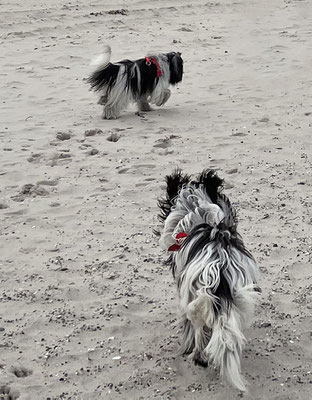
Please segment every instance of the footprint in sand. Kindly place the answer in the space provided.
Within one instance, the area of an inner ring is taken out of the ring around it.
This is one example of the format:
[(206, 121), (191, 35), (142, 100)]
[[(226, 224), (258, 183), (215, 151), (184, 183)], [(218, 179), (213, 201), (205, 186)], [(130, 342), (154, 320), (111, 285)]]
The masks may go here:
[(152, 182), (156, 180), (156, 178), (150, 177), (146, 178), (145, 178), (143, 182), (140, 182), (134, 185), (137, 187), (142, 187), (147, 186)]
[(238, 169), (236, 168), (232, 168), (234, 169), (230, 169), (224, 172), (228, 173), (226, 174), (234, 174), (238, 172)]
[(0, 386), (0, 400), (16, 400), (20, 397), (20, 393), (16, 390), (14, 390), (10, 387), (6, 385), (2, 385), (4, 386)]
[(107, 12), (108, 14), (115, 15), (119, 14), (122, 15), (128, 15), (129, 13), (130, 12), (126, 9), (118, 9), (116, 10), (111, 10)]
[(56, 137), (58, 140), (63, 141), (68, 140), (72, 137), (71, 133), (67, 132), (57, 132)]
[(138, 172), (141, 174), (145, 172), (144, 170), (147, 169), (152, 169), (156, 167), (156, 165), (152, 164), (136, 164), (129, 167), (123, 167), (118, 169), (118, 173), (121, 174), (123, 174), (129, 172), (133, 174), (135, 174)]
[(98, 150), (94, 148), (86, 152), (87, 155), (91, 155), (91, 156), (95, 155), (99, 153), (99, 150)]
[(94, 136), (99, 134), (103, 134), (103, 131), (100, 129), (99, 129), (95, 128), (97, 129), (86, 130), (84, 134), (87, 137)]
[(44, 188), (39, 185), (29, 184), (25, 184), (22, 188), (19, 194), (16, 195), (11, 197), (12, 200), (18, 202), (22, 202), (28, 197), (45, 196), (49, 195), (49, 192)]
[(41, 160), (43, 156), (43, 154), (41, 153), (37, 153), (35, 154), (31, 154), (31, 155), (27, 160), (28, 162), (35, 163), (39, 163)]
[(171, 146), (172, 146), (172, 139), (177, 139), (181, 137), (177, 135), (170, 135), (170, 136), (156, 140), (155, 145), (153, 147), (157, 148), (161, 148), (165, 149)]
[(33, 371), (25, 367), (19, 366), (13, 366), (8, 370), (12, 373), (17, 377), (20, 378), (28, 377), (28, 376), (32, 375)]
[(122, 136), (117, 133), (114, 132), (112, 133), (108, 136), (106, 140), (112, 142), (117, 142), (121, 137)]
[(169, 147), (172, 146), (172, 142), (169, 138), (165, 138), (163, 139), (159, 139), (157, 140), (155, 145), (152, 147), (159, 148), (160, 148), (164, 149)]
[(124, 174), (128, 172), (131, 168), (127, 167), (123, 167), (121, 168), (117, 168), (118, 170), (118, 174)]
[(64, 164), (72, 161), (71, 155), (69, 151), (70, 150), (64, 150), (58, 153), (53, 153), (50, 157), (51, 162), (49, 164), (50, 166), (54, 166), (58, 164), (60, 162)]

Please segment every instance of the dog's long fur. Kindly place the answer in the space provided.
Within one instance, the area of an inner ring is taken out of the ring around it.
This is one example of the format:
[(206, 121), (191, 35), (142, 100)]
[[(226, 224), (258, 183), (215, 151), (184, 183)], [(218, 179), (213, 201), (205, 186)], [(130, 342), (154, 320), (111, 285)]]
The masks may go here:
[(159, 77), (157, 73), (157, 65), (153, 62), (148, 62), (144, 57), (135, 61), (125, 60), (115, 63), (110, 63), (111, 53), (111, 48), (106, 46), (102, 55), (95, 59), (93, 63), (94, 71), (89, 78), (88, 82), (93, 90), (100, 92), (101, 96), (98, 104), (104, 105), (103, 118), (108, 119), (115, 119), (119, 117), (121, 111), (127, 107), (130, 103), (137, 103), (139, 111), (151, 111), (149, 103), (160, 106), (166, 103), (169, 98), (171, 93), (169, 89), (170, 85), (175, 85), (182, 80), (183, 70), (183, 61), (180, 53), (172, 52), (147, 56), (152, 59), (158, 64), (161, 74)]
[(189, 176), (178, 170), (166, 178), (167, 190), (166, 197), (158, 202), (161, 210), (160, 219), (165, 224), (160, 239), (160, 244), (166, 251), (177, 242), (176, 235), (182, 232), (187, 234), (180, 244), (180, 250), (170, 252), (169, 260), (179, 293), (179, 303), (183, 324), (183, 332), (180, 354), (192, 353), (194, 363), (206, 366), (210, 362), (219, 369), (220, 375), (240, 391), (246, 391), (245, 383), (241, 374), (240, 359), (243, 347), (246, 340), (242, 330), (244, 326), (251, 318), (258, 295), (257, 281), (258, 269), (253, 257), (245, 247), (241, 238), (237, 232), (237, 219), (235, 210), (226, 196), (221, 191), (223, 181), (211, 170), (204, 170), (194, 182)]

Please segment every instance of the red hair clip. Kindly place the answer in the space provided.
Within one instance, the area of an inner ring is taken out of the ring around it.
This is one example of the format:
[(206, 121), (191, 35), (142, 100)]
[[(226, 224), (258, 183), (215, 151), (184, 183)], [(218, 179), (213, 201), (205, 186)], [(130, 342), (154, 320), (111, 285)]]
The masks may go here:
[(168, 248), (168, 251), (178, 251), (180, 248), (183, 242), (182, 238), (183, 239), (188, 236), (188, 234), (184, 232), (179, 232), (176, 236), (176, 243), (172, 245)]

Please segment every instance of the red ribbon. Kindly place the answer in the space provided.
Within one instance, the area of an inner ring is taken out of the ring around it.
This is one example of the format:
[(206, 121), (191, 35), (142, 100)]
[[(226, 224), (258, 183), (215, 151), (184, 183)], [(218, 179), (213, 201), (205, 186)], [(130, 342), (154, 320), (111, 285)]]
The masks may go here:
[(182, 242), (182, 241), (178, 239), (182, 239), (188, 236), (188, 234), (184, 232), (181, 232), (176, 235), (176, 237), (177, 243), (176, 243), (172, 245), (168, 248), (168, 251), (178, 251), (180, 249)]
[(146, 63), (148, 66), (152, 64), (152, 63), (156, 66), (157, 72), (157, 77), (161, 76), (163, 75), (163, 71), (162, 71), (156, 58), (154, 57), (145, 57)]

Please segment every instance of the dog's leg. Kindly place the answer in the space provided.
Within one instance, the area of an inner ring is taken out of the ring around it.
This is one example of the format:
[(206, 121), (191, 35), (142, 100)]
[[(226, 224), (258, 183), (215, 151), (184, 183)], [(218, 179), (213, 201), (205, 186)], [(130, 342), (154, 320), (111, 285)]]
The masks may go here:
[(182, 331), (183, 329), (182, 336), (181, 345), (178, 354), (181, 355), (191, 354), (195, 346), (195, 342), (194, 331), (191, 321), (186, 318), (184, 318), (182, 324)]
[(199, 365), (204, 367), (208, 367), (208, 360), (205, 355), (204, 350), (208, 343), (207, 337), (204, 330), (205, 322), (205, 313), (204, 302), (202, 298), (197, 298), (190, 303), (187, 308), (187, 317), (189, 318), (193, 328), (194, 334), (194, 342), (195, 346), (192, 354), (192, 358), (195, 364), (195, 365)]
[(193, 355), (193, 360), (195, 365), (199, 365), (206, 368), (208, 365), (208, 360), (204, 352), (204, 350), (207, 344), (208, 344), (207, 339), (205, 335), (204, 327), (196, 326), (195, 329), (195, 347)]
[(161, 98), (156, 104), (157, 106), (161, 106), (165, 104), (167, 102), (171, 95), (171, 91), (168, 89), (167, 88), (164, 92), (163, 96)]
[(213, 318), (213, 303), (212, 299), (207, 294), (198, 297), (190, 303), (188, 304), (186, 313), (192, 325), (194, 332), (194, 339), (195, 347), (192, 356), (193, 361), (196, 365), (200, 365), (204, 367), (208, 367), (208, 359), (205, 352), (205, 349), (207, 346), (211, 337), (211, 329)]
[(138, 107), (138, 111), (141, 112), (147, 112), (152, 111), (152, 109), (149, 104), (146, 97), (143, 97), (139, 99), (137, 103)]
[(115, 107), (111, 107), (105, 106), (103, 111), (102, 118), (105, 119), (117, 119), (119, 117), (119, 113), (117, 109)]

